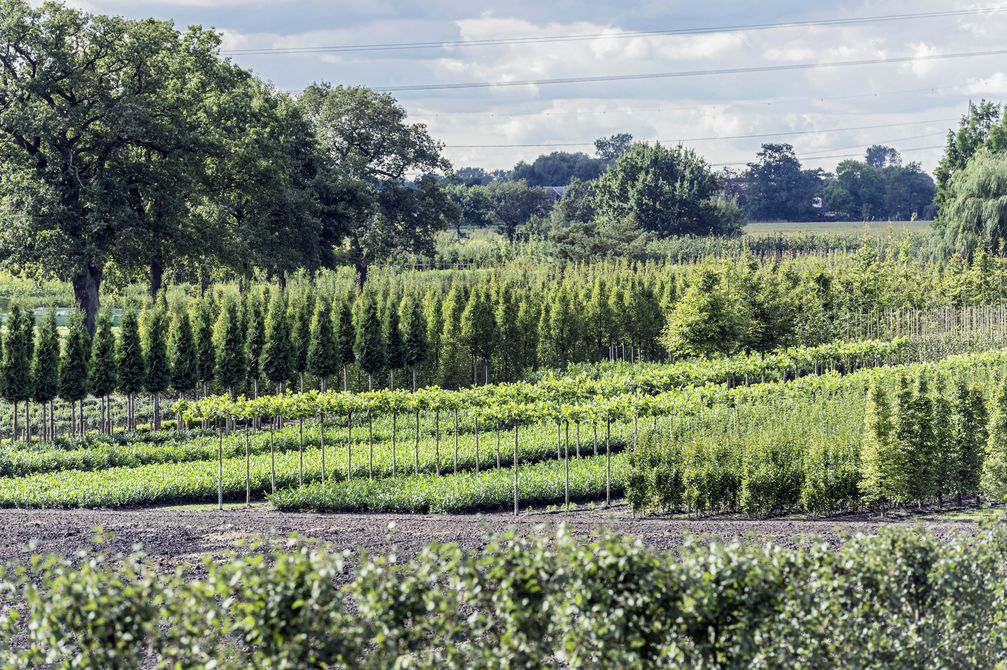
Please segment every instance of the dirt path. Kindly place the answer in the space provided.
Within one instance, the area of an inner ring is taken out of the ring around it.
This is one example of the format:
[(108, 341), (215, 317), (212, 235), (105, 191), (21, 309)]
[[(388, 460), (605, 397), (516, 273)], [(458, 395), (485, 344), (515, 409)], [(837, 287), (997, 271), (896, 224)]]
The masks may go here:
[(767, 519), (633, 519), (624, 505), (607, 511), (583, 510), (568, 514), (552, 513), (530, 514), (516, 518), (505, 514), (450, 516), (371, 514), (283, 514), (262, 505), (247, 509), (239, 507), (218, 511), (214, 509), (164, 508), (125, 510), (0, 510), (0, 555), (5, 559), (21, 553), (29, 542), (35, 540), (37, 552), (54, 552), (67, 555), (89, 546), (96, 527), (102, 527), (113, 536), (111, 543), (115, 551), (129, 552), (137, 544), (164, 566), (197, 561), (204, 555), (222, 556), (240, 547), (241, 542), (260, 539), (278, 543), (293, 534), (324, 540), (344, 549), (364, 548), (373, 553), (393, 542), (403, 554), (411, 554), (430, 541), (458, 542), (466, 546), (481, 546), (486, 536), (511, 528), (527, 532), (541, 526), (552, 529), (564, 520), (574, 533), (589, 534), (602, 528), (635, 537), (658, 548), (676, 548), (687, 534), (720, 540), (773, 541), (794, 545), (806, 536), (818, 536), (834, 544), (855, 533), (871, 534), (893, 523), (924, 528), (940, 537), (977, 532), (977, 525), (971, 521), (945, 521), (913, 519), (892, 522), (857, 517), (816, 520)]

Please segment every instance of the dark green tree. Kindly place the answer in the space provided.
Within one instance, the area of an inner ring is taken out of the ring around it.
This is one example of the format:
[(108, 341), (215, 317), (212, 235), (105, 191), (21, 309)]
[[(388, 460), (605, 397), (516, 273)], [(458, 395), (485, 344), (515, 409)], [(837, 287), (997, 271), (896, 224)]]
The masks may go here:
[(73, 429), (84, 433), (85, 423), (83, 413), (83, 402), (88, 393), (89, 383), (90, 338), (86, 326), (84, 312), (74, 311), (71, 316), (67, 335), (65, 339), (60, 364), (59, 387), (59, 397), (71, 403), (72, 410), (74, 402), (80, 404), (79, 424), (74, 420), (75, 414), (71, 413), (72, 423), (76, 424)]
[(91, 352), (90, 368), (91, 372), (90, 383), (90, 392), (100, 399), (101, 405), (100, 409), (102, 430), (110, 433), (112, 430), (109, 397), (117, 389), (119, 384), (116, 351), (116, 341), (113, 331), (111, 315), (106, 311), (102, 311), (99, 315), (94, 339)]
[(354, 351), (356, 360), (361, 369), (368, 377), (368, 390), (373, 389), (373, 376), (384, 369), (386, 361), (385, 356), (386, 352), (382, 332), (382, 325), (378, 314), (376, 298), (369, 293), (362, 293), (361, 298), (361, 305), (358, 307)]
[(747, 188), (745, 192), (747, 214), (751, 220), (762, 221), (782, 220), (787, 221), (802, 221), (818, 217), (818, 212), (813, 205), (814, 198), (821, 195), (824, 184), (824, 174), (819, 170), (803, 170), (791, 144), (763, 144), (755, 162), (749, 163), (745, 178)]
[(198, 358), (192, 322), (189, 314), (181, 305), (174, 310), (168, 344), (171, 369), (171, 386), (181, 395), (195, 390), (199, 380)]
[(266, 336), (260, 362), (262, 374), (275, 386), (278, 393), (282, 390), (282, 386), (294, 376), (294, 349), (292, 344), (287, 301), (282, 291), (276, 291), (271, 300), (266, 320)]
[(20, 305), (15, 303), (9, 310), (3, 342), (2, 377), (3, 398), (13, 404), (13, 436), (18, 437), (18, 403), (25, 402), (27, 415), (27, 403), (32, 398), (31, 373), (31, 348), (35, 342), (30, 341), (26, 323), (33, 321), (32, 315), (23, 311)]
[(427, 361), (429, 354), (429, 349), (426, 337), (426, 324), (421, 309), (420, 303), (411, 297), (407, 297), (404, 307), (404, 319), (402, 323), (402, 329), (404, 333), (404, 352), (403, 363), (410, 368), (412, 379), (412, 388), (415, 392), (417, 386), (417, 368)]
[(264, 312), (262, 304), (254, 292), (249, 292), (246, 302), (246, 334), (244, 340), (249, 377), (254, 397), (258, 397), (258, 385), (261, 374), (259, 363), (265, 343), (266, 332)]
[(214, 319), (211, 304), (207, 298), (199, 301), (190, 315), (190, 319), (194, 320), (194, 339), (196, 351), (196, 365), (198, 381), (203, 385), (203, 394), (207, 396), (209, 383), (214, 379), (216, 367), (216, 352), (213, 339)]
[(235, 299), (229, 296), (225, 298), (214, 328), (214, 337), (216, 368), (216, 378), (221, 387), (225, 388), (231, 397), (235, 397), (235, 391), (246, 378), (247, 370), (238, 306)]
[(304, 391), (304, 375), (307, 370), (307, 358), (310, 341), (310, 333), (313, 308), (313, 301), (310, 294), (304, 294), (292, 302), (289, 317), (292, 352), (292, 371), (298, 376), (300, 391)]
[(321, 391), (327, 390), (329, 378), (339, 372), (340, 368), (339, 355), (330, 304), (326, 299), (318, 299), (311, 325), (307, 361), (308, 372), (319, 379)]
[(650, 145), (639, 143), (619, 158), (614, 167), (598, 179), (595, 188), (595, 201), (599, 215), (615, 221), (633, 217), (639, 227), (663, 236), (680, 235), (734, 235), (740, 232), (743, 221), (740, 210), (733, 200), (725, 200), (720, 194), (720, 179), (705, 161), (692, 150), (681, 147), (667, 148), (659, 144)]
[(134, 430), (136, 425), (135, 418), (135, 396), (143, 390), (145, 382), (145, 367), (138, 314), (133, 310), (128, 309), (123, 312), (120, 324), (120, 329), (118, 345), (116, 356), (119, 376), (119, 390), (127, 395), (127, 430)]
[(336, 346), (339, 363), (342, 369), (343, 379), (343, 391), (348, 390), (348, 368), (356, 361), (355, 346), (356, 333), (354, 327), (351, 305), (347, 298), (339, 302), (338, 312), (336, 316)]
[(405, 367), (405, 344), (400, 322), (398, 301), (390, 298), (386, 304), (384, 312), (382, 330), (385, 347), (385, 364), (389, 372), (389, 388), (395, 388), (395, 372)]
[(55, 420), (53, 402), (57, 396), (59, 389), (60, 342), (55, 312), (52, 309), (40, 329), (38, 344), (35, 348), (32, 367), (32, 381), (34, 392), (34, 400), (43, 406), (43, 436), (48, 439), (55, 439)]
[(168, 321), (165, 309), (156, 303), (144, 312), (142, 335), (145, 369), (145, 390), (153, 396), (153, 428), (158, 431), (161, 426), (160, 398), (163, 393), (168, 390), (171, 377), (171, 369), (167, 345)]

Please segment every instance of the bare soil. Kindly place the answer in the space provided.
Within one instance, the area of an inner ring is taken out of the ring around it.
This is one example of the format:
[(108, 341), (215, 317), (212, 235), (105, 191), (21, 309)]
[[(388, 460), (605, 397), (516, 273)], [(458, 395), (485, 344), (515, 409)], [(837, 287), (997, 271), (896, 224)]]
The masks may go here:
[(346, 514), (283, 514), (261, 504), (248, 508), (234, 506), (224, 510), (169, 507), (120, 510), (0, 510), (0, 561), (29, 553), (51, 552), (69, 556), (92, 545), (95, 529), (101, 527), (109, 538), (105, 551), (129, 552), (139, 547), (165, 568), (184, 563), (199, 563), (205, 555), (222, 558), (235, 551), (246, 552), (248, 543), (258, 541), (275, 545), (294, 535), (330, 542), (333, 548), (381, 552), (394, 544), (401, 555), (413, 554), (430, 541), (455, 542), (468, 547), (482, 547), (487, 537), (509, 529), (519, 532), (552, 531), (563, 522), (575, 533), (585, 535), (606, 531), (633, 536), (656, 548), (669, 549), (678, 547), (686, 536), (695, 536), (704, 541), (774, 542), (792, 546), (814, 537), (835, 544), (854, 534), (872, 534), (892, 524), (920, 528), (942, 538), (976, 533), (980, 525), (971, 517), (955, 520), (925, 515), (890, 518), (851, 515), (819, 519), (789, 518), (754, 519), (731, 517), (634, 519), (627, 505), (617, 505), (610, 509), (582, 509), (569, 512), (530, 513), (515, 517), (508, 514), (452, 515)]

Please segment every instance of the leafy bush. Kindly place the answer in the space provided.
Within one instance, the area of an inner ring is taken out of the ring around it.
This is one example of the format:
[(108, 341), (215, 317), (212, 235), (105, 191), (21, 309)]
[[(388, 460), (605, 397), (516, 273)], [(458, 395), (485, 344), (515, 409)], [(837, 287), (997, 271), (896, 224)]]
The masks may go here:
[(0, 662), (4, 667), (159, 668), (490, 668), (773, 668), (788, 667), (979, 668), (1000, 667), (1007, 656), (1007, 531), (994, 527), (973, 538), (936, 538), (917, 529), (889, 529), (874, 537), (856, 536), (837, 548), (812, 540), (793, 549), (773, 544), (706, 544), (689, 540), (676, 552), (650, 549), (637, 540), (608, 535), (579, 540), (563, 530), (553, 535), (500, 536), (475, 551), (436, 543), (405, 559), (395, 554), (356, 557), (298, 542), (266, 552), (205, 561), (200, 570), (159, 571), (142, 556), (106, 556), (97, 549), (74, 558), (38, 557), (27, 571), (9, 563), (0, 582), (7, 617), (0, 636)]

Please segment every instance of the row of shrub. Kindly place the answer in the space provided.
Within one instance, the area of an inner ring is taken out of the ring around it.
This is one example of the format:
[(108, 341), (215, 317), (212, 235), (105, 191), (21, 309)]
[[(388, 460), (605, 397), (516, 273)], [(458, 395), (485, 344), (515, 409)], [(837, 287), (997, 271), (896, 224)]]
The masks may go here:
[(108, 557), (94, 551), (73, 558), (36, 558), (27, 570), (9, 567), (0, 583), (6, 613), (0, 650), (4, 667), (95, 668), (298, 668), (671, 668), (995, 668), (1007, 659), (1007, 532), (992, 529), (973, 538), (938, 538), (914, 528), (852, 538), (837, 549), (816, 541), (792, 548), (776, 545), (687, 543), (675, 552), (657, 551), (627, 537), (576, 538), (568, 534), (498, 538), (479, 551), (434, 543), (410, 559), (394, 555), (356, 556), (299, 543), (225, 560), (206, 559), (200, 569), (163, 572), (139, 555)]
[(873, 375), (866, 395), (857, 387), (822, 398), (796, 399), (710, 410), (699, 423), (687, 421), (643, 436), (631, 457), (627, 495), (635, 508), (646, 511), (741, 512), (756, 514), (793, 511), (832, 512), (869, 507), (936, 503), (982, 495), (997, 502), (1007, 497), (1007, 382), (1000, 381), (998, 370), (953, 370), (939, 365), (881, 370)]

